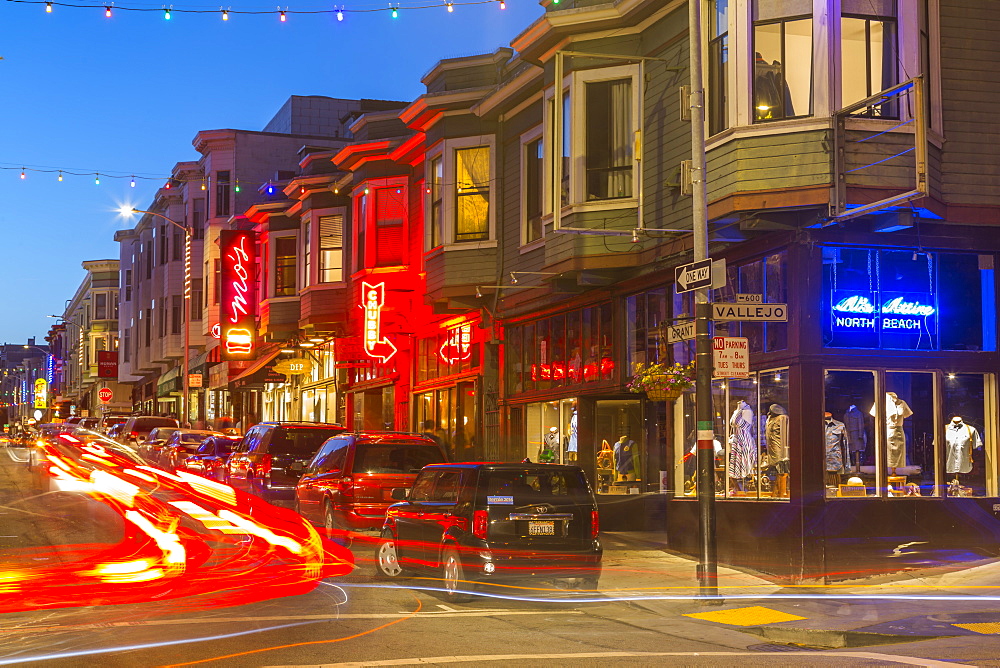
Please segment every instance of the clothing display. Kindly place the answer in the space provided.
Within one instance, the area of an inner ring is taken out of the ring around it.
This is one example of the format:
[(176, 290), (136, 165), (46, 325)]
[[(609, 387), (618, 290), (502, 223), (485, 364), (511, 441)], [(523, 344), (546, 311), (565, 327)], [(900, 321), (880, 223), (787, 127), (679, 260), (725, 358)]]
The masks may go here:
[(955, 418), (945, 427), (945, 437), (947, 449), (946, 462), (946, 473), (953, 474), (957, 473), (964, 474), (972, 471), (972, 449), (984, 446), (983, 442), (977, 430), (966, 423), (960, 418)]
[(756, 472), (758, 467), (758, 451), (753, 432), (754, 414), (750, 406), (740, 399), (730, 419), (730, 425), (732, 429), (729, 463), (729, 474), (731, 478), (743, 479)]
[(862, 452), (866, 450), (867, 446), (867, 433), (865, 427), (863, 414), (856, 406), (852, 404), (845, 413), (843, 417), (843, 422), (847, 430), (849, 449), (851, 453)]
[(626, 436), (622, 436), (614, 445), (614, 459), (616, 472), (624, 479), (628, 476), (634, 474), (634, 451), (635, 443)]
[[(783, 407), (777, 404), (773, 404), (769, 407), (767, 420), (765, 424), (765, 438), (767, 449), (767, 463), (780, 469), (787, 469), (787, 462), (789, 458), (788, 447), (788, 424), (789, 420), (787, 412)], [(780, 474), (788, 470), (779, 470)]]
[(569, 424), (569, 434), (566, 448), (567, 452), (576, 453), (578, 448), (577, 412), (574, 408)]
[(848, 453), (848, 439), (847, 430), (844, 423), (831, 418), (826, 418), (825, 435), (826, 458), (825, 470), (830, 473), (847, 473), (849, 464)]
[[(898, 397), (895, 392), (887, 392), (885, 413), (887, 452), (887, 466), (892, 469), (904, 467), (906, 458), (906, 444), (903, 423), (904, 419), (912, 416), (913, 412), (904, 400)], [(876, 416), (876, 407), (874, 404), (870, 411), (871, 416)]]
[(543, 438), (543, 443), (540, 449), (538, 459), (539, 462), (548, 463), (556, 461), (559, 448), (559, 436), (557, 427), (551, 427)]

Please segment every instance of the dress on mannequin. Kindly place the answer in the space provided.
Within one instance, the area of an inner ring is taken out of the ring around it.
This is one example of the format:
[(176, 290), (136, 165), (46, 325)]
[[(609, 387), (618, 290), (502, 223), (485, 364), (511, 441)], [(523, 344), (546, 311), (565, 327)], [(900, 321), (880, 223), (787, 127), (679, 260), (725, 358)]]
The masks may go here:
[(575, 461), (578, 448), (577, 413), (576, 409), (573, 409), (569, 423), (569, 434), (566, 449), (570, 461)]
[[(904, 419), (911, 416), (913, 412), (904, 400), (898, 397), (895, 392), (886, 392), (886, 401), (885, 417), (886, 425), (887, 455), (887, 466), (894, 471), (906, 465), (906, 445), (903, 424)], [(876, 406), (873, 404), (870, 414), (876, 416)]]
[(946, 474), (965, 474), (972, 471), (972, 450), (983, 445), (982, 440), (977, 430), (963, 421), (961, 417), (956, 417), (945, 427), (947, 451)]
[(787, 412), (783, 407), (777, 404), (772, 404), (769, 408), (767, 421), (765, 425), (765, 439), (767, 446), (767, 463), (777, 468), (779, 473), (787, 473), (789, 456), (788, 449), (788, 424), (789, 420)]
[(754, 418), (753, 409), (744, 401), (740, 400), (737, 405), (730, 419), (730, 425), (732, 429), (731, 449), (729, 463), (729, 476), (736, 479), (746, 478), (757, 471), (758, 453), (753, 432)]

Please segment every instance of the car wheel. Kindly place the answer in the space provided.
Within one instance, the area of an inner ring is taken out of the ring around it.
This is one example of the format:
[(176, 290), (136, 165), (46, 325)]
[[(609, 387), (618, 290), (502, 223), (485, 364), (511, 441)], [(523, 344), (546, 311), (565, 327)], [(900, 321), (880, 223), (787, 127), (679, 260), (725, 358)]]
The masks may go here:
[(388, 578), (397, 578), (404, 574), (404, 570), (400, 565), (398, 559), (398, 553), (396, 547), (396, 541), (391, 531), (387, 529), (383, 531), (376, 548), (376, 575)]
[(443, 554), (442, 563), (442, 577), (446, 596), (449, 601), (457, 603), (469, 601), (472, 597), (469, 592), (474, 590), (473, 583), (466, 581), (463, 567), (457, 551), (453, 548), (446, 548)]

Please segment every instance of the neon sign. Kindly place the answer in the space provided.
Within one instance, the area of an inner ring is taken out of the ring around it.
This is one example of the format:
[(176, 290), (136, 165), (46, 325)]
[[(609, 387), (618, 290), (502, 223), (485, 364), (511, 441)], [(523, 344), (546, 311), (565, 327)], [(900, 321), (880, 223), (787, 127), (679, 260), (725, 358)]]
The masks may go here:
[(832, 299), (833, 327), (835, 331), (874, 331), (878, 328), (884, 331), (897, 333), (914, 332), (933, 332), (936, 312), (931, 295), (924, 293), (881, 293), (881, 299), (876, 299), (876, 293), (859, 294), (855, 293), (835, 292)]
[(447, 364), (452, 365), (457, 362), (466, 360), (470, 358), (472, 353), (471, 346), (472, 328), (471, 324), (465, 324), (458, 327), (453, 328), (447, 331), (445, 339), (439, 349), (439, 357)]
[(373, 284), (362, 282), (362, 301), (361, 305), (364, 310), (364, 349), (369, 356), (385, 363), (396, 354), (397, 348), (381, 333), (381, 312), (384, 305), (385, 283)]
[(220, 234), (221, 262), (221, 296), (222, 310), (220, 328), (220, 337), (222, 341), (222, 360), (248, 359), (254, 351), (256, 303), (254, 287), (256, 255), (255, 237), (253, 231), (223, 230)]

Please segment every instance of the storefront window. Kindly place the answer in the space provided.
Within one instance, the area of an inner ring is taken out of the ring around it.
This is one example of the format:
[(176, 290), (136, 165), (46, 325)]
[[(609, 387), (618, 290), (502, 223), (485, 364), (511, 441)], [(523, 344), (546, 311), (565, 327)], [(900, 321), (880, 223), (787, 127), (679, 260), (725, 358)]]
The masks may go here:
[(625, 321), (626, 339), (629, 343), (627, 353), (628, 368), (633, 371), (638, 364), (650, 364), (662, 361), (659, 345), (660, 333), (659, 328), (667, 319), (667, 300), (666, 287), (627, 297), (625, 301), (626, 316)]
[[(795, 418), (788, 413), (788, 369), (776, 369), (752, 374), (748, 379), (718, 379), (712, 382), (715, 444), (715, 491), (718, 498), (780, 500), (789, 498), (791, 445), (790, 440), (790, 422)], [(687, 392), (674, 406), (675, 443), (684, 444), (675, 448), (675, 491), (678, 496), (695, 497), (697, 492), (697, 466), (694, 393)]]
[[(737, 294), (759, 295), (763, 303), (787, 303), (787, 253), (782, 251), (748, 263), (727, 265), (727, 285), (714, 291), (714, 302), (733, 303), (737, 301)], [(787, 348), (787, 322), (763, 323), (757, 322), (720, 321), (715, 323), (715, 334), (725, 336), (740, 336), (748, 338), (750, 351), (756, 353), (783, 350)], [(685, 312), (692, 313), (693, 303)]]
[(934, 398), (934, 373), (886, 372), (885, 377), (884, 411), (883, 417), (885, 428), (884, 439), (886, 444), (887, 490), (889, 495), (895, 497), (907, 495), (935, 495), (934, 459), (935, 423)]
[(625, 400), (600, 400), (595, 403), (595, 444), (600, 444), (596, 449), (597, 494), (637, 494), (641, 493), (646, 462), (643, 461), (646, 451), (643, 444), (642, 401), (629, 399)]
[(578, 441), (577, 399), (571, 398), (528, 404), (525, 408), (525, 421), (527, 436), (524, 457), (536, 462), (564, 464), (577, 462)]
[(944, 484), (948, 496), (985, 496), (987, 487), (987, 452), (984, 435), (986, 431), (985, 380), (982, 374), (947, 374), (943, 380), (944, 420)]
[(823, 248), (823, 299), (822, 306), (824, 343), (825, 347), (918, 350), (995, 350), (995, 293), (993, 285), (993, 257), (970, 254), (950, 254), (921, 251), (844, 248)]
[(477, 443), (476, 432), (477, 417), (476, 384), (471, 381), (457, 383), (451, 387), (415, 394), (416, 409), (415, 414), (417, 431), (431, 438), (446, 448), (453, 461), (469, 461), (475, 459)]
[(825, 373), (824, 417), (825, 429), (824, 444), (825, 452), (824, 463), (826, 495), (832, 497), (874, 496), (878, 484), (876, 478), (876, 462), (880, 457), (876, 443), (874, 427), (876, 417), (871, 413), (875, 400), (875, 373), (870, 371), (830, 370)]
[(444, 329), (436, 336), (418, 339), (417, 346), (417, 382), (424, 382), (446, 376), (464, 373), (477, 368), (481, 365), (481, 344), (475, 340), (475, 325), (471, 323), (464, 323), (460, 325)]

